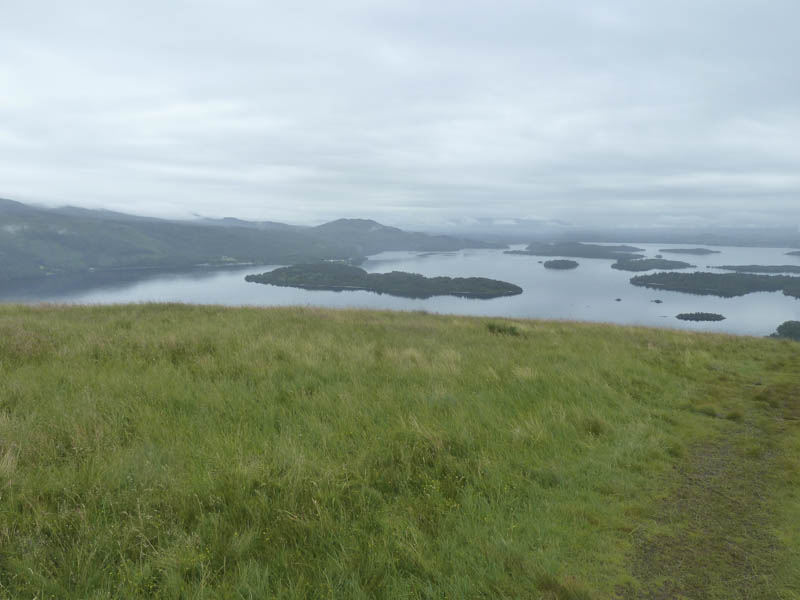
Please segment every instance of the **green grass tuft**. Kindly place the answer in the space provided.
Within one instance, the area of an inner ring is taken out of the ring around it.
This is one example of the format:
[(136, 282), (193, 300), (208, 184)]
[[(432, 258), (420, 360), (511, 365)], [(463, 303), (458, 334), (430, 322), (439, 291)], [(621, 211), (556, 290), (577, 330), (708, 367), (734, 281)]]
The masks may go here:
[(510, 324), (490, 322), (486, 326), (489, 331), (494, 334), (503, 335), (516, 336), (520, 336), (521, 334), (520, 330), (515, 326)]

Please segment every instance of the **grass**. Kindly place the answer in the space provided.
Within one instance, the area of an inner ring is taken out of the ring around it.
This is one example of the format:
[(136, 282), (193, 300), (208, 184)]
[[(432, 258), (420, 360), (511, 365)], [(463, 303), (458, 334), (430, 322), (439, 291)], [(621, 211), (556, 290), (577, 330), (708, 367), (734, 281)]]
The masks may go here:
[[(405, 313), (303, 309), (238, 309), (174, 305), (135, 305), (108, 307), (0, 307), (0, 598), (508, 598), (581, 599), (657, 597), (733, 598), (724, 577), (748, 565), (748, 597), (800, 598), (800, 435), (800, 347), (795, 342), (600, 325), (455, 317)], [(702, 566), (686, 566), (685, 555)]]

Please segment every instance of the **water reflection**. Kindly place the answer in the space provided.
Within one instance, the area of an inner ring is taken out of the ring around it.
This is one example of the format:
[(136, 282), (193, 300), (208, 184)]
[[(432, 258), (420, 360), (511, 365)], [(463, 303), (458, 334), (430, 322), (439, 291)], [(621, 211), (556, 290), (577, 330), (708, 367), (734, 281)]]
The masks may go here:
[[(777, 293), (756, 293), (737, 298), (721, 298), (651, 290), (630, 285), (631, 273), (610, 269), (612, 261), (604, 259), (575, 259), (581, 266), (571, 271), (547, 270), (540, 263), (541, 257), (503, 254), (501, 250), (467, 250), (458, 252), (436, 253), (388, 252), (372, 257), (361, 266), (371, 272), (408, 271), (430, 276), (487, 277), (511, 282), (524, 288), (522, 295), (485, 300), (448, 297), (436, 297), (422, 300), (401, 298), (361, 291), (346, 292), (316, 291), (271, 286), (244, 282), (245, 274), (268, 271), (279, 265), (269, 265), (210, 270), (204, 269), (166, 273), (120, 271), (87, 274), (62, 280), (48, 279), (0, 290), (0, 300), (7, 302), (44, 302), (98, 304), (140, 302), (178, 302), (208, 304), (269, 306), (300, 305), (405, 310), (422, 310), (441, 313), (594, 321), (759, 335), (769, 334), (784, 320), (800, 320), (800, 301)], [(704, 256), (688, 256), (682, 259), (698, 266), (698, 270), (721, 272), (712, 265), (763, 264), (800, 264), (800, 257), (784, 255), (789, 249), (710, 247), (721, 253)], [(724, 314), (727, 320), (719, 322), (685, 322), (675, 319), (675, 315), (687, 312), (710, 312)], [(668, 244), (637, 244), (651, 258)]]

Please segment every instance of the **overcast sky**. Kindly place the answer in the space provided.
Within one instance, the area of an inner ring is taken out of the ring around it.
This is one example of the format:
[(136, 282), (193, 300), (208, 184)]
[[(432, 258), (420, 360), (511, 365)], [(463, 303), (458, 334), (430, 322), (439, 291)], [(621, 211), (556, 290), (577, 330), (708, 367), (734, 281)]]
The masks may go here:
[(171, 217), (197, 214), (311, 223), (344, 216), (366, 216), (392, 224), (434, 225), (448, 220), (486, 217), (559, 219), (578, 224), (724, 224), (800, 223), (800, 2), (796, 0), (651, 0), (583, 1), (359, 0), (268, 2), (261, 0), (69, 0), (0, 0), (0, 196), (27, 202), (76, 205)]

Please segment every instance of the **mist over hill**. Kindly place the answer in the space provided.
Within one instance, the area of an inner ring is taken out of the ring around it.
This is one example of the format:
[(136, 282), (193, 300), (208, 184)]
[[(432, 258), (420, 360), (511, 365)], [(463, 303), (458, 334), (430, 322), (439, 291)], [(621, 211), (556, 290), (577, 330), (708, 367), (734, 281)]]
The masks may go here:
[(438, 226), (431, 226), (425, 230), (457, 236), (466, 236), (472, 239), (499, 241), (508, 244), (537, 242), (656, 243), (756, 247), (777, 247), (800, 248), (800, 230), (796, 224), (764, 226), (738, 226), (722, 225), (688, 226), (656, 226), (646, 220), (634, 226), (608, 226), (600, 224), (594, 227), (587, 227), (561, 220), (511, 219), (474, 219), (467, 221), (454, 220)]
[(487, 242), (409, 232), (368, 220), (343, 219), (315, 227), (306, 227), (267, 222), (249, 222), (236, 219), (184, 221), (172, 221), (101, 210), (94, 210), (71, 207), (51, 209), (32, 206), (0, 198), (0, 281), (75, 274), (91, 270), (181, 268), (201, 266), (222, 266), (244, 263), (289, 264), (330, 259), (356, 260), (370, 254), (390, 250), (449, 251), (467, 248), (498, 247)]

